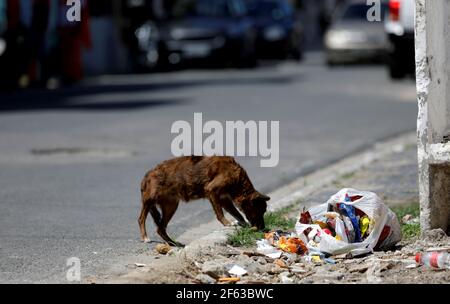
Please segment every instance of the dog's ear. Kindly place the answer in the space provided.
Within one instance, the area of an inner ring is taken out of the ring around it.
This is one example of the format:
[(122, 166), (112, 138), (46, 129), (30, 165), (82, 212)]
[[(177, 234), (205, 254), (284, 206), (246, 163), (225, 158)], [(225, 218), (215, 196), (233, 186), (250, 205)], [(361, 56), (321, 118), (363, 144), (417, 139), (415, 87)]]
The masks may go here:
[(271, 198), (269, 196), (262, 194), (261, 193), (259, 199), (266, 201), (266, 202), (270, 200)]
[(256, 192), (251, 196), (251, 200), (259, 200), (266, 201), (266, 202), (270, 200), (271, 199), (270, 197), (265, 195), (258, 192)]

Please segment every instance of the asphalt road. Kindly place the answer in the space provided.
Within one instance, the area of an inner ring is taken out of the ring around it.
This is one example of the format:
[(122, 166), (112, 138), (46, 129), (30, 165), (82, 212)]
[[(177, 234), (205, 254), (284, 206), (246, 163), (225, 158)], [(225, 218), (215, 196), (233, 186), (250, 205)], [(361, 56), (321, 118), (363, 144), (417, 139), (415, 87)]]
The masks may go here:
[[(89, 80), (81, 86), (53, 92), (26, 92), (0, 96), (0, 283), (66, 283), (66, 260), (70, 257), (81, 258), (83, 278), (111, 271), (109, 265), (123, 265), (137, 256), (146, 254), (151, 246), (139, 243), (137, 221), (140, 205), (139, 183), (146, 171), (161, 161), (171, 157), (170, 147), (173, 137), (170, 132), (172, 123), (177, 120), (193, 121), (194, 112), (202, 112), (204, 120), (280, 121), (280, 164), (275, 168), (260, 168), (260, 158), (239, 158), (257, 188), (267, 192), (300, 175), (324, 166), (364, 148), (377, 141), (416, 128), (415, 88), (412, 80), (391, 83), (383, 66), (354, 66), (329, 69), (323, 65), (321, 53), (309, 53), (303, 63), (266, 64), (256, 70), (200, 70), (161, 74), (103, 77)], [(207, 202), (194, 202), (180, 207), (169, 227), (170, 234), (177, 236), (189, 229), (215, 218)], [(152, 224), (149, 217), (149, 235), (157, 241)]]

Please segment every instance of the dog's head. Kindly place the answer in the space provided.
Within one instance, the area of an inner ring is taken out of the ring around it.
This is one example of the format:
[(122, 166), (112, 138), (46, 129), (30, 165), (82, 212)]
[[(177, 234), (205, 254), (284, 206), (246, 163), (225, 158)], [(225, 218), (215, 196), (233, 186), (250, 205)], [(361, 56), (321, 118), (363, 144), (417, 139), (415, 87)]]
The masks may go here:
[(244, 213), (247, 219), (250, 223), (252, 227), (256, 227), (259, 230), (265, 230), (264, 215), (267, 209), (267, 202), (271, 198), (258, 192), (255, 192), (243, 201), (241, 206)]

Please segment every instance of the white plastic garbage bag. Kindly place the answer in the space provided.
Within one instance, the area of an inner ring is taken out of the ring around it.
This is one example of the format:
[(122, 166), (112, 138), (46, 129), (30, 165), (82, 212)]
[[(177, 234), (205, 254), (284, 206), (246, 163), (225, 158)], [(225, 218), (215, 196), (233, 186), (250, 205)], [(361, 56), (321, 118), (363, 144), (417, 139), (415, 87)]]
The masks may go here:
[[(320, 243), (311, 245), (311, 241), (308, 245), (309, 249), (312, 249), (333, 255), (337, 255), (352, 252), (359, 252), (363, 249), (373, 251), (374, 248), (384, 250), (394, 245), (401, 240), (401, 228), (395, 213), (387, 207), (375, 193), (346, 188), (331, 197), (326, 204), (321, 205), (308, 209), (313, 222), (322, 217), (333, 207), (343, 204), (359, 209), (367, 215), (371, 221), (370, 234), (363, 240), (359, 242), (349, 243), (346, 237), (341, 237), (341, 241), (326, 233), (320, 233)], [(322, 229), (316, 225), (303, 224), (299, 222), (296, 225), (296, 232), (300, 237), (307, 228), (318, 229)], [(336, 233), (342, 233), (342, 221), (336, 220)], [(382, 242), (379, 242), (380, 236), (384, 236)], [(312, 245), (316, 247), (310, 248)]]

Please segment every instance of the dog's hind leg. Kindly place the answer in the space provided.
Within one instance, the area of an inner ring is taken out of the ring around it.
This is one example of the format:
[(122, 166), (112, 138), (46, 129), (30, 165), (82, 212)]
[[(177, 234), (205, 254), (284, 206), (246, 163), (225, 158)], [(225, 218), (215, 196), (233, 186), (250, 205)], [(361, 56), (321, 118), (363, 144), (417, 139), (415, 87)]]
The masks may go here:
[(156, 206), (157, 205), (152, 205), (150, 208), (150, 213), (157, 227), (160, 225), (161, 219), (161, 215)]
[(146, 228), (146, 220), (151, 207), (151, 201), (143, 201), (142, 206), (141, 212), (138, 221), (140, 229), (141, 239), (141, 240), (146, 243), (150, 243), (150, 240), (147, 235)]
[(179, 247), (184, 247), (184, 245), (175, 241), (168, 236), (166, 230), (168, 224), (177, 210), (179, 203), (177, 199), (169, 199), (167, 200), (166, 200), (160, 204), (162, 212), (162, 217), (158, 226), (157, 231), (157, 232), (169, 245)]

